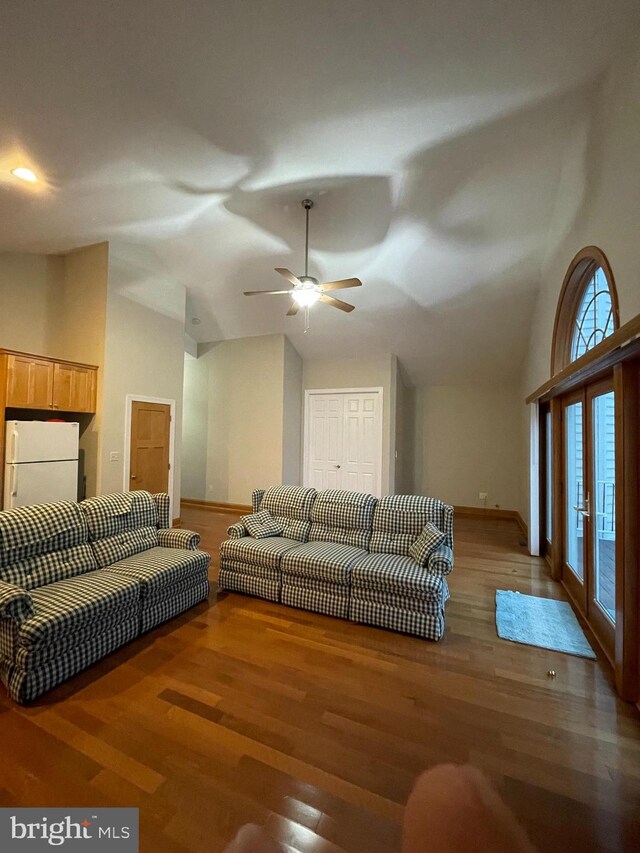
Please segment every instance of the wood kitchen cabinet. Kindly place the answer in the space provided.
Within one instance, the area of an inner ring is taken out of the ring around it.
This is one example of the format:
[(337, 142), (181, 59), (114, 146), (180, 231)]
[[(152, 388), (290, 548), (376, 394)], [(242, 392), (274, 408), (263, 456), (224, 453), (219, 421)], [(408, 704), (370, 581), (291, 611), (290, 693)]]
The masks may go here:
[(7, 387), (6, 406), (21, 408), (47, 409), (52, 407), (53, 393), (54, 364), (50, 361), (30, 356), (7, 355)]
[(67, 363), (54, 363), (53, 368), (53, 380), (52, 409), (67, 412), (85, 412), (90, 413), (95, 412), (95, 389), (96, 369)]
[(97, 368), (90, 365), (59, 361), (29, 354), (10, 352), (0, 350), (0, 360), (4, 360), (4, 370), (0, 369), (0, 384), (5, 373), (6, 378), (4, 384), (5, 398), (4, 407), (75, 413), (96, 413), (96, 386)]

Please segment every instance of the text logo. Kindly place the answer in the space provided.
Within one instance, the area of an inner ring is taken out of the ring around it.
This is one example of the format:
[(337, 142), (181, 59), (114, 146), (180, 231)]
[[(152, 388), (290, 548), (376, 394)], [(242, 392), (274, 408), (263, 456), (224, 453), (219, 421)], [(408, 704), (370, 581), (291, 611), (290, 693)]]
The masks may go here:
[(138, 853), (138, 808), (97, 808), (90, 809), (68, 808), (0, 808), (0, 851), (21, 851), (25, 853), (49, 850), (55, 848), (72, 851), (100, 851), (116, 853)]

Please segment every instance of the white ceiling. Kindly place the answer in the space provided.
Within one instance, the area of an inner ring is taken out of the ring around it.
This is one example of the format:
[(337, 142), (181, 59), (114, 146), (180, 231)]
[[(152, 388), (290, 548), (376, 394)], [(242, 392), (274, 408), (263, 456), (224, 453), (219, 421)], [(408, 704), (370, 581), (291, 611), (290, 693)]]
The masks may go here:
[[(285, 331), (303, 357), (357, 357), (395, 351), (412, 382), (454, 382), (515, 378), (522, 361), (543, 256), (567, 233), (585, 200), (586, 181), (593, 176), (594, 96), (612, 55), (638, 10), (632, 0), (446, 0), (271, 0), (258, 3), (193, 0), (1, 0), (0, 15), (0, 250), (59, 251), (104, 239), (111, 241), (114, 258), (137, 259), (129, 268), (187, 286), (188, 332), (200, 342)], [(365, 286), (345, 293), (358, 309), (348, 316), (323, 305), (313, 308), (310, 333), (303, 334), (303, 317), (287, 318), (288, 297), (242, 297), (242, 290), (280, 288), (275, 265), (303, 272), (304, 215), (299, 201), (307, 195), (318, 201), (311, 215), (311, 273), (326, 280), (359, 275)], [(21, 159), (46, 178), (46, 187), (38, 193), (6, 174)]]

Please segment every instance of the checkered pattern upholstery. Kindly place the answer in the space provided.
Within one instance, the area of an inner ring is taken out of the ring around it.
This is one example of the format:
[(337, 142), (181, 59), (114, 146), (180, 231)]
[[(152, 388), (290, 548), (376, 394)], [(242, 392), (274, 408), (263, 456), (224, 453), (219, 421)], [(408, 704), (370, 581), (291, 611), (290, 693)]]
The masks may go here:
[(231, 561), (221, 564), (218, 580), (221, 589), (243, 593), (269, 600), (279, 602), (280, 598), (281, 581), (280, 574), (277, 570), (268, 570), (261, 568), (251, 567)]
[(113, 574), (135, 579), (139, 584), (143, 603), (149, 599), (163, 597), (185, 581), (198, 578), (202, 575), (206, 578), (210, 557), (206, 552), (174, 548), (156, 547), (142, 553), (134, 555), (116, 563), (103, 570), (106, 573)]
[(437, 575), (448, 575), (452, 570), (454, 563), (453, 550), (444, 544), (429, 555), (427, 567), (428, 571)]
[(119, 576), (103, 571), (97, 571), (86, 575), (70, 578), (31, 591), (34, 607), (34, 616), (21, 622), (19, 632), (19, 643), (25, 647), (35, 647), (54, 643), (61, 636), (75, 631), (89, 622), (98, 621), (108, 622), (117, 620), (119, 611), (138, 606), (140, 599), (140, 586), (135, 579)]
[(161, 529), (171, 528), (172, 524), (172, 521), (170, 517), (170, 499), (168, 493), (158, 493), (152, 495), (156, 507), (158, 519), (158, 527)]
[(199, 534), (193, 531), (181, 528), (161, 529), (158, 532), (158, 546), (166, 548), (174, 548), (195, 550), (202, 539)]
[(77, 504), (69, 502), (54, 503), (17, 508), (0, 512), (0, 579), (23, 589), (28, 590), (96, 569), (97, 564), (88, 545), (88, 534), (86, 522)]
[(230, 538), (240, 538), (244, 536), (248, 535), (247, 531), (242, 523), (237, 523), (232, 525), (227, 529), (227, 533)]
[(444, 633), (444, 614), (442, 610), (435, 613), (430, 613), (423, 610), (406, 610), (395, 607), (391, 598), (384, 604), (361, 599), (355, 594), (351, 597), (350, 610), (350, 617), (351, 621), (372, 625), (403, 633), (411, 634), (431, 640), (440, 640)]
[(409, 555), (418, 565), (423, 566), (427, 565), (430, 554), (443, 544), (445, 539), (445, 534), (436, 528), (431, 522), (427, 522), (419, 536), (414, 540), (409, 549)]
[(430, 521), (445, 534), (445, 542), (451, 549), (453, 545), (453, 508), (434, 498), (408, 495), (390, 495), (380, 499), (375, 509), (373, 520), (373, 529), (369, 549), (373, 553), (385, 553), (408, 556), (411, 545), (420, 534), (425, 524)]
[(138, 492), (89, 499), (81, 505), (63, 502), (0, 512), (0, 677), (15, 700), (26, 703), (139, 634), (207, 597), (209, 555), (197, 550), (199, 536), (190, 531), (157, 526), (168, 524), (168, 496)]
[[(302, 520), (303, 508), (298, 502), (298, 510), (286, 506), (287, 500), (296, 501), (304, 490), (280, 487), (266, 491), (256, 489), (252, 496), (253, 511), (267, 510), (277, 517), (290, 520), (283, 538), (260, 540), (249, 537), (242, 522), (228, 529), (230, 539), (221, 546), (220, 586), (301, 608), (437, 640), (444, 633), (444, 607), (450, 593), (445, 578), (453, 567), (453, 508), (436, 499), (419, 496), (388, 496), (377, 501), (374, 497), (346, 491), (327, 490), (309, 499), (310, 523)], [(424, 545), (429, 555), (418, 554), (425, 564), (420, 566), (408, 553), (428, 522), (437, 529)], [(445, 540), (434, 550), (429, 550), (439, 538), (439, 530)], [(307, 526), (307, 533), (292, 527), (293, 523)]]
[(317, 494), (316, 489), (288, 486), (277, 486), (266, 490), (260, 500), (258, 509), (267, 511), (279, 522), (283, 524), (283, 537), (305, 542), (308, 540), (310, 527), (310, 513)]
[(34, 669), (27, 669), (7, 661), (0, 661), (0, 678), (7, 686), (10, 696), (19, 703), (28, 703), (117, 649), (137, 636), (139, 632), (139, 616), (137, 615), (112, 627), (83, 644), (74, 647)]
[(283, 574), (281, 593), (281, 602), (286, 605), (340, 618), (347, 619), (349, 615), (349, 603), (350, 599), (348, 587), (340, 587), (335, 584), (318, 580)]
[(283, 537), (271, 537), (263, 539), (255, 539), (251, 537), (244, 537), (237, 539), (228, 539), (220, 547), (221, 565), (227, 560), (238, 562), (250, 566), (263, 567), (278, 570), (280, 566), (281, 557), (287, 551), (300, 545), (299, 541)]
[(195, 580), (183, 584), (172, 590), (171, 595), (149, 601), (142, 611), (140, 628), (141, 632), (145, 632), (207, 599), (209, 594), (209, 582), (205, 571), (204, 576), (198, 575)]
[(33, 615), (33, 602), (31, 597), (24, 589), (0, 580), (0, 618), (10, 619), (16, 622), (20, 622)]
[(241, 521), (250, 536), (259, 539), (274, 536), (282, 536), (284, 529), (284, 524), (276, 519), (266, 510), (262, 510), (255, 513), (241, 517)]
[(440, 598), (442, 594), (442, 578), (415, 563), (412, 558), (389, 554), (367, 554), (353, 565), (351, 576), (352, 587), (382, 589), (391, 594), (409, 595), (416, 598)]
[(283, 574), (294, 575), (323, 580), (342, 585), (348, 585), (352, 565), (361, 559), (367, 556), (367, 552), (362, 549), (347, 545), (317, 541), (303, 544), (284, 553), (282, 558), (281, 567)]
[(146, 491), (135, 491), (129, 493), (106, 495), (84, 500), (79, 505), (87, 520), (89, 539), (99, 566), (104, 567), (141, 551), (158, 546), (158, 511), (153, 496)]
[(377, 500), (374, 496), (351, 491), (337, 490), (326, 490), (319, 493), (311, 509), (311, 526), (309, 541), (325, 541), (348, 545), (368, 550), (371, 533), (372, 519)]
[(266, 489), (255, 489), (252, 493), (251, 503), (252, 507), (252, 512), (255, 513), (259, 511), (261, 505), (262, 499), (265, 493)]

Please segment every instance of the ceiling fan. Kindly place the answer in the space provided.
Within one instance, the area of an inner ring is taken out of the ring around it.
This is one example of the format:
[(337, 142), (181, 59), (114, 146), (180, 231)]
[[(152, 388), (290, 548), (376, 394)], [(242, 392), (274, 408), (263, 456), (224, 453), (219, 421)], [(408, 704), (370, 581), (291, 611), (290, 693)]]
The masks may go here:
[(302, 205), (306, 212), (305, 263), (305, 271), (303, 276), (296, 276), (289, 270), (285, 268), (274, 269), (294, 286), (289, 290), (268, 290), (243, 292), (247, 296), (264, 294), (272, 295), (288, 294), (292, 299), (292, 304), (286, 315), (291, 316), (296, 315), (300, 307), (304, 308), (308, 326), (308, 311), (311, 306), (319, 301), (346, 312), (352, 312), (355, 306), (330, 296), (326, 292), (346, 288), (362, 286), (362, 282), (356, 278), (352, 278), (322, 283), (308, 274), (309, 228), (309, 212), (314, 205), (312, 199), (303, 199)]

